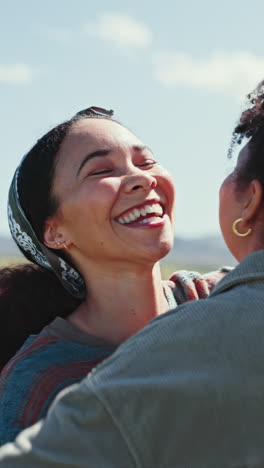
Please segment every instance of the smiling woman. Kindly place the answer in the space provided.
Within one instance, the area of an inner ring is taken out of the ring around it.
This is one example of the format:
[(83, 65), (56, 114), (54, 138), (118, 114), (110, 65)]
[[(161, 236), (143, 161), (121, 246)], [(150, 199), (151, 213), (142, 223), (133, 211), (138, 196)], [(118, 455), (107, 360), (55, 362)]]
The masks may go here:
[[(22, 315), (19, 323), (17, 312), (13, 327), (8, 327), (14, 341), (17, 327), (25, 332), (25, 338), (32, 333), (22, 347), (3, 369), (0, 384), (0, 444), (12, 440), (20, 430), (44, 417), (53, 399), (62, 388), (80, 380), (96, 365), (112, 353), (118, 345), (142, 328), (152, 319), (185, 300), (206, 296), (221, 275), (205, 279), (199, 278), (195, 288), (195, 275), (191, 275), (188, 283), (186, 275), (182, 275), (182, 283), (162, 280), (158, 261), (170, 251), (173, 241), (174, 187), (170, 175), (159, 164), (149, 148), (127, 129), (111, 118), (112, 112), (93, 107), (79, 113), (70, 120), (56, 127), (38, 141), (24, 158), (16, 171), (10, 188), (8, 212), (11, 234), (24, 255), (39, 266), (28, 271), (28, 297), (24, 281), (23, 294), (27, 298), (29, 311), (34, 308), (34, 325), (31, 330), (28, 320)], [(11, 280), (11, 287), (5, 286), (1, 298), (20, 302)], [(53, 291), (53, 308), (50, 304), (51, 288), (45, 280), (45, 270), (51, 282), (53, 273), (59, 278)], [(39, 281), (30, 292), (30, 281), (39, 268), (42, 272)], [(75, 297), (75, 302), (69, 298), (66, 308), (65, 289)], [(41, 301), (34, 300), (39, 287)], [(64, 298), (60, 303), (61, 292)]]
[[(168, 253), (172, 246), (173, 238), (173, 212), (174, 190), (171, 177), (156, 161), (151, 151), (146, 148), (136, 136), (114, 121), (102, 119), (81, 119), (70, 129), (61, 146), (57, 156), (51, 193), (58, 207), (56, 214), (47, 218), (43, 234), (45, 244), (50, 248), (56, 248), (56, 242), (61, 242), (60, 248), (65, 249), (85, 281), (86, 287), (89, 291), (89, 284), (96, 271), (103, 269), (106, 275), (107, 269), (116, 283), (113, 270), (123, 274), (123, 270), (136, 273), (143, 266), (145, 270), (153, 267), (154, 263)], [(124, 336), (112, 338), (117, 342), (131, 334), (124, 331)], [(133, 219), (140, 210), (140, 217)], [(96, 305), (96, 317), (98, 317), (98, 306)], [(153, 213), (146, 213), (145, 207)], [(92, 313), (89, 305), (89, 317)]]

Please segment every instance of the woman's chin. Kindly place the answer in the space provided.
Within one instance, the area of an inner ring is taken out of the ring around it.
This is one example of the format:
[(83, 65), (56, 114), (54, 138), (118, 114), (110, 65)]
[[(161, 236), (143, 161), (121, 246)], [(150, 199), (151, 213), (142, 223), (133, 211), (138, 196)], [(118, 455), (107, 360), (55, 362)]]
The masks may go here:
[(169, 254), (172, 249), (173, 245), (173, 242), (166, 242), (168, 243), (163, 243), (160, 249), (160, 259), (164, 258), (165, 257)]
[(169, 231), (162, 236), (159, 241), (159, 249), (161, 257), (162, 258), (166, 256), (172, 249), (174, 244), (174, 236), (172, 231)]
[[(173, 239), (163, 239), (163, 240), (159, 242), (159, 244), (149, 249), (149, 257), (153, 259), (152, 260), (153, 262), (157, 262), (165, 257), (169, 254), (172, 249), (173, 245)], [(146, 252), (147, 254), (147, 250), (146, 248)]]

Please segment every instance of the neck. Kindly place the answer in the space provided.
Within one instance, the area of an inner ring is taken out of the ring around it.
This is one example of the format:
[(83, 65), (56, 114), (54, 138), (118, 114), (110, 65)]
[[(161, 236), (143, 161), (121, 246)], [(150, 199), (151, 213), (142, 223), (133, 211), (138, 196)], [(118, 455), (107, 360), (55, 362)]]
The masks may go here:
[(86, 332), (103, 338), (115, 344), (119, 344), (142, 328), (152, 319), (168, 310), (168, 304), (164, 295), (159, 263), (150, 268), (142, 268), (135, 271), (99, 271), (95, 268), (87, 283), (87, 299), (67, 318), (77, 327)]

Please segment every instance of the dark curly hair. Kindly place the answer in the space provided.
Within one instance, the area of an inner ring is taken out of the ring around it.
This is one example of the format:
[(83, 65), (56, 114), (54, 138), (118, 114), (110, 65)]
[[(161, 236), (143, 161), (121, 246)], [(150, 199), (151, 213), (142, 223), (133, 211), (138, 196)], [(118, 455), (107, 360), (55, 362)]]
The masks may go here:
[(51, 272), (35, 264), (30, 263), (9, 266), (0, 269), (0, 340), (1, 344), (0, 363), (0, 370), (5, 364), (12, 357), (28, 337), (31, 334), (39, 333), (43, 327), (49, 323), (57, 316), (66, 317), (79, 305), (80, 301), (68, 293), (62, 286), (58, 278)]
[(249, 139), (248, 144), (248, 158), (236, 171), (236, 176), (238, 184), (247, 184), (254, 179), (258, 179), (264, 187), (264, 79), (258, 85), (247, 97), (247, 108), (242, 113), (232, 135), (231, 144), (228, 151), (228, 156), (232, 158), (233, 151), (236, 146), (241, 144), (245, 138)]

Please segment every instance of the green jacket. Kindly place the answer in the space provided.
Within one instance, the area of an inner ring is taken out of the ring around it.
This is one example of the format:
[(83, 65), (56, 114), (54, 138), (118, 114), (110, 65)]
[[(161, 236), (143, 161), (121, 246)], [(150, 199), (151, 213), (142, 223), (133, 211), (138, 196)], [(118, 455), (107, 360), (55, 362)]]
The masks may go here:
[(144, 329), (128, 340), (109, 358), (79, 384), (63, 391), (52, 408), (44, 423), (40, 422), (19, 435), (15, 444), (7, 444), (0, 451), (0, 467), (47, 468), (51, 467), (84, 468), (264, 468), (264, 250), (251, 254), (216, 286), (210, 298), (186, 304), (154, 320)]

